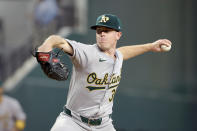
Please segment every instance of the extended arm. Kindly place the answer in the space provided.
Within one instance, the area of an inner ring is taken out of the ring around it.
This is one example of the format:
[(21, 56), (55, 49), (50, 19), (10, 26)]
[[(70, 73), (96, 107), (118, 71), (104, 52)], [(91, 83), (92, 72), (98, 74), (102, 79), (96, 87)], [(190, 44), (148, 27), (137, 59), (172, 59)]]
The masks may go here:
[(126, 60), (134, 57), (139, 55), (150, 51), (157, 52), (162, 52), (163, 50), (161, 49), (161, 45), (163, 45), (170, 46), (171, 44), (171, 42), (169, 40), (165, 39), (162, 39), (158, 40), (152, 43), (142, 44), (138, 45), (124, 46), (117, 49), (122, 53), (124, 61), (125, 60)]
[(61, 49), (65, 52), (71, 55), (73, 55), (73, 50), (69, 43), (63, 38), (57, 35), (52, 35), (48, 37), (44, 42), (38, 49), (38, 52), (48, 52), (50, 51), (54, 48), (59, 48)]

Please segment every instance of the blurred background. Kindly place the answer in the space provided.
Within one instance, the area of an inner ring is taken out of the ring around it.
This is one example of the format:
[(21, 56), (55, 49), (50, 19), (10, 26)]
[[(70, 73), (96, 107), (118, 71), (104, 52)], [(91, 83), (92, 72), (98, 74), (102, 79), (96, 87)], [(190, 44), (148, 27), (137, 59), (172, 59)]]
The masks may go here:
[[(161, 38), (166, 38), (172, 41), (172, 50), (167, 53), (147, 53), (124, 62), (122, 72), (122, 79), (114, 101), (113, 123), (118, 131), (196, 131), (197, 127), (196, 123), (197, 119), (197, 53), (195, 50), (197, 46), (195, 39), (197, 35), (197, 0), (124, 0), (120, 1), (108, 0), (9, 0), (0, 0), (0, 79), (3, 83), (7, 94), (16, 98), (19, 100), (27, 116), (27, 121), (25, 131), (45, 131), (50, 130), (56, 118), (62, 110), (65, 103), (69, 84), (69, 80), (65, 82), (59, 82), (49, 79), (44, 75), (36, 61), (30, 53), (32, 49), (39, 45), (51, 34), (58, 34), (70, 39), (89, 44), (95, 43), (95, 32), (88, 28), (95, 23), (97, 16), (106, 13), (116, 14), (121, 20), (123, 27), (123, 35), (117, 46), (140, 44), (151, 42)], [(69, 70), (73, 68), (67, 56), (62, 56), (68, 64)]]

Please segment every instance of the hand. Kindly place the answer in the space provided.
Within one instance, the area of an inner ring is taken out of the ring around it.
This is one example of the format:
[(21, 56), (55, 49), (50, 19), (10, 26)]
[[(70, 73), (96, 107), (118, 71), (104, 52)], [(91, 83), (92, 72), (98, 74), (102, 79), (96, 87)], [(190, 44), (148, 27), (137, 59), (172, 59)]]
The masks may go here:
[(151, 51), (156, 52), (165, 52), (161, 49), (161, 45), (166, 45), (167, 47), (171, 45), (172, 45), (171, 41), (167, 39), (160, 39), (152, 43), (152, 46)]

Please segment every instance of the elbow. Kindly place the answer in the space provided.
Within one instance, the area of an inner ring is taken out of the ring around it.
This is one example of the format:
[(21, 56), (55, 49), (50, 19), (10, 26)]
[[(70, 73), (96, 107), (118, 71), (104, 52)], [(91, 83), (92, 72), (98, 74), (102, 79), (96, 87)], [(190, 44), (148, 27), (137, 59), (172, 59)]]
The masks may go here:
[(55, 42), (59, 42), (58, 41), (61, 37), (57, 35), (50, 35), (47, 39), (47, 40)]
[(55, 35), (51, 35), (47, 38), (52, 39), (54, 39), (59, 37), (61, 36)]
[(64, 39), (60, 36), (56, 35), (51, 35), (47, 38), (46, 43), (52, 44), (51, 45), (53, 48), (57, 46), (57, 45), (62, 43), (62, 39)]

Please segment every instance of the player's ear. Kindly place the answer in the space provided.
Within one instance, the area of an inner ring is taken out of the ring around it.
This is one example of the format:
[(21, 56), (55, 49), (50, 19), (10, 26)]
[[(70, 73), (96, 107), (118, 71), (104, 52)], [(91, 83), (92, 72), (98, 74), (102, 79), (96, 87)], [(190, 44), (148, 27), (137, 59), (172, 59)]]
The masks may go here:
[(119, 40), (121, 38), (122, 34), (122, 32), (117, 32), (117, 40)]

